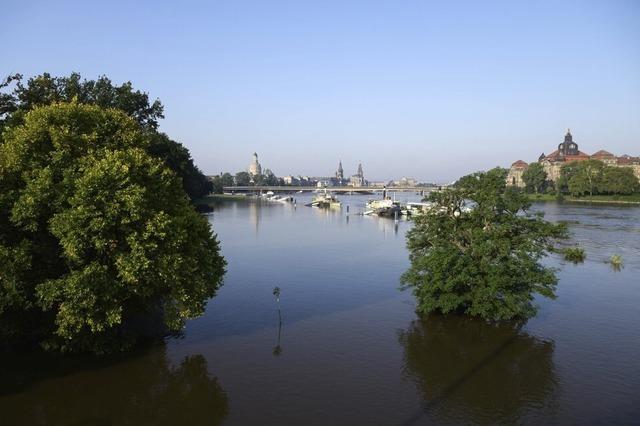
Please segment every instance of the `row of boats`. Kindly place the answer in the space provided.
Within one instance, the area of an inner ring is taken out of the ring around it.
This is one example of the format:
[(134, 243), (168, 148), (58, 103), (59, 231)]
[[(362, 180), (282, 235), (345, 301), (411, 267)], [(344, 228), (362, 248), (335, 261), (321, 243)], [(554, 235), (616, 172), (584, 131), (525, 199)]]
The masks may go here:
[[(383, 196), (383, 199), (375, 200), (370, 200), (366, 203), (365, 208), (364, 215), (374, 215), (386, 217), (397, 218), (401, 216), (413, 216), (422, 214), (430, 207), (430, 203), (420, 202), (410, 202), (404, 203), (394, 200), (389, 197)], [(341, 208), (342, 204), (333, 194), (329, 193), (325, 189), (324, 193), (315, 195), (307, 206), (323, 208)]]
[[(386, 190), (382, 199), (368, 200), (365, 205), (365, 210), (360, 214), (367, 215), (372, 215), (392, 218), (397, 219), (403, 216), (419, 216), (433, 207), (432, 203), (426, 202), (403, 202), (397, 201), (386, 195)], [(325, 188), (323, 192), (318, 192), (306, 206), (331, 209), (340, 209), (342, 205), (341, 201), (333, 194), (329, 192)], [(296, 203), (295, 198), (291, 195), (277, 195), (270, 191), (259, 196), (262, 199), (270, 202), (285, 203)], [(466, 206), (463, 210), (470, 210), (471, 206)], [(347, 206), (347, 214), (349, 209)]]

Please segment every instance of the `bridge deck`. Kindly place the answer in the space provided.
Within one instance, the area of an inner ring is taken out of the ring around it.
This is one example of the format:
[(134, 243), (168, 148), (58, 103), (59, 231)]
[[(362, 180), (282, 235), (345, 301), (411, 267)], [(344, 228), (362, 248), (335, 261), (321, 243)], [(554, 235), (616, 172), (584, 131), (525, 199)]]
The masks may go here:
[[(324, 188), (320, 188), (313, 186), (231, 186), (223, 187), (224, 192), (265, 192), (270, 191), (275, 192), (296, 192), (300, 191), (307, 192), (311, 192)], [(363, 193), (382, 192), (384, 188), (376, 187), (326, 187), (327, 191), (347, 193), (351, 192), (356, 193)], [(427, 187), (392, 187), (390, 188), (386, 188), (388, 192), (429, 192), (437, 190), (437, 188)]]

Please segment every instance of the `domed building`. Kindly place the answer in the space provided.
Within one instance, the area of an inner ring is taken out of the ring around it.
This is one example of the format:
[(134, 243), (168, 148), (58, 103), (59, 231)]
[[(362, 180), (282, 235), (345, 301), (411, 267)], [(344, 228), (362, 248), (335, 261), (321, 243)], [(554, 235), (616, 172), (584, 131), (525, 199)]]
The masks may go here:
[[(547, 179), (554, 182), (558, 180), (560, 176), (562, 166), (570, 162), (581, 161), (592, 159), (601, 161), (608, 165), (616, 167), (626, 167), (631, 168), (636, 176), (640, 179), (640, 157), (633, 157), (626, 155), (618, 157), (608, 151), (600, 150), (592, 155), (587, 154), (579, 150), (578, 144), (574, 140), (569, 128), (564, 137), (564, 141), (558, 145), (557, 149), (548, 155), (541, 154), (538, 161), (543, 167), (547, 175)], [(522, 173), (528, 168), (528, 164), (522, 160), (518, 160), (511, 165), (507, 178), (507, 184), (519, 187), (526, 186), (522, 180)]]
[(253, 176), (262, 174), (262, 168), (258, 160), (258, 154), (254, 152), (252, 161), (249, 165), (247, 170), (249, 174)]
[(518, 160), (512, 164), (510, 168), (508, 173), (507, 180), (508, 185), (524, 188), (526, 185), (522, 179), (522, 175), (527, 168), (528, 168), (528, 164), (522, 160)]

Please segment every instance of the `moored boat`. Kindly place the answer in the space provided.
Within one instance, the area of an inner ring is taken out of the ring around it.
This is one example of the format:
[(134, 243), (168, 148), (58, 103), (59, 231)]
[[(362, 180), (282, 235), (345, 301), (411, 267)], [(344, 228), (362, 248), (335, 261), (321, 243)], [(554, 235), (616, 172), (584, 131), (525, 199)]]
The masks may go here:
[(317, 207), (324, 208), (341, 208), (341, 202), (332, 194), (326, 192), (326, 187), (323, 194), (319, 194), (313, 197), (311, 203), (307, 204), (307, 206)]

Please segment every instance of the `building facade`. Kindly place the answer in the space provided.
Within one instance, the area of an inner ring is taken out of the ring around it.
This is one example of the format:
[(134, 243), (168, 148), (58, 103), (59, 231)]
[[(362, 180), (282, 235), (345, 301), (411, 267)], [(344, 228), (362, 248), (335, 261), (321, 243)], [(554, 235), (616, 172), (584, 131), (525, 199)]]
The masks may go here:
[(364, 176), (362, 165), (361, 162), (358, 167), (357, 172), (356, 174), (351, 176), (350, 179), (349, 184), (350, 186), (359, 187), (367, 186), (367, 182)]
[(521, 176), (528, 167), (527, 163), (521, 160), (518, 160), (512, 164), (509, 170), (507, 177), (507, 185), (514, 186), (522, 188), (526, 186)]
[[(562, 166), (568, 163), (576, 161), (583, 161), (592, 159), (601, 161), (608, 165), (618, 167), (628, 167), (632, 169), (635, 176), (640, 180), (640, 157), (634, 157), (627, 155), (623, 155), (618, 157), (608, 151), (600, 150), (591, 155), (585, 153), (579, 150), (578, 144), (574, 141), (570, 130), (567, 130), (564, 141), (558, 145), (557, 149), (547, 155), (541, 154), (538, 161), (543, 167), (547, 175), (548, 180), (555, 182), (560, 178), (561, 170)], [(507, 184), (512, 186), (523, 187), (525, 186), (522, 175), (529, 165), (522, 160), (518, 160), (511, 165), (507, 177)]]

